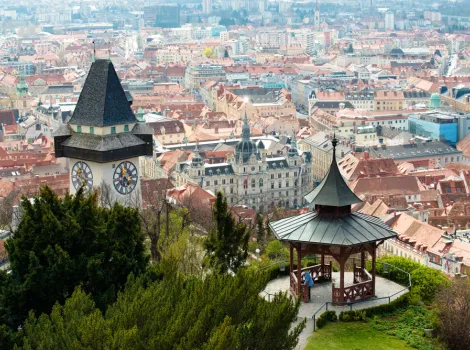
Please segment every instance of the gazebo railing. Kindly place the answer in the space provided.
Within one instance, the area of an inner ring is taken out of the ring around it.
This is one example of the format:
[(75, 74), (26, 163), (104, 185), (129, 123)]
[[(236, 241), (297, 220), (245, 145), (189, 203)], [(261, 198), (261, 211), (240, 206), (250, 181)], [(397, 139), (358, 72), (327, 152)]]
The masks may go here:
[(364, 268), (359, 267), (361, 266), (356, 266), (356, 264), (355, 263), (353, 268), (354, 274), (354, 282), (355, 284), (372, 280), (372, 275)]
[(298, 282), (297, 277), (295, 274), (295, 271), (293, 271), (290, 275), (290, 290), (292, 295), (297, 295), (298, 286)]
[[(309, 266), (306, 267), (301, 269), (301, 273), (306, 272), (310, 273), (311, 276), (314, 281), (329, 280), (331, 280), (332, 265), (331, 261), (330, 264), (320, 264)], [(293, 270), (292, 274), (297, 275), (297, 270)]]
[(344, 288), (343, 300), (341, 297), (341, 288), (336, 288), (334, 284), (332, 285), (333, 293), (332, 303), (341, 302), (351, 302), (359, 300), (362, 300), (374, 297), (373, 288), (373, 284), (372, 280), (354, 284), (350, 286)]

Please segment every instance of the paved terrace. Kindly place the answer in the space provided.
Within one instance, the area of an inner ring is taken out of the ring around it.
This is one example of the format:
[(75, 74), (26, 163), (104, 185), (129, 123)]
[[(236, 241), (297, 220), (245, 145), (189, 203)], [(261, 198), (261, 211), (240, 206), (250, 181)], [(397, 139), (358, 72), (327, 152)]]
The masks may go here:
[[(323, 282), (315, 284), (311, 291), (311, 301), (308, 303), (301, 303), (298, 317), (300, 321), (307, 318), (307, 325), (305, 329), (299, 337), (299, 344), (297, 349), (304, 349), (308, 338), (311, 334), (313, 330), (313, 322), (312, 315), (327, 302), (331, 302), (332, 298), (332, 282)], [(394, 300), (408, 291), (403, 290), (405, 287), (396, 283), (378, 276), (376, 278), (376, 298), (389, 297), (396, 293), (401, 292), (390, 299)], [(285, 276), (276, 279), (269, 282), (263, 294), (267, 300), (270, 294), (274, 294), (280, 292), (289, 292), (290, 287), (289, 276)], [(370, 300), (357, 303), (352, 305), (352, 310), (358, 310), (388, 303), (388, 299), (368, 299)], [(350, 306), (336, 306), (328, 305), (328, 310), (334, 310), (338, 313), (345, 310), (350, 310)], [(353, 272), (345, 272), (345, 287), (353, 283)], [(332, 275), (333, 282), (339, 282), (339, 272), (333, 272)], [(317, 315), (317, 317), (326, 310), (323, 308)]]

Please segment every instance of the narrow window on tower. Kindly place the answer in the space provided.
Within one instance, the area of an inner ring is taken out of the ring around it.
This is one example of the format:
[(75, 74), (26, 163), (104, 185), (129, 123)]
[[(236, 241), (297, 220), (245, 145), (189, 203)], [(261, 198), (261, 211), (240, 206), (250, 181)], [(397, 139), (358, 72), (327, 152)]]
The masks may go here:
[(129, 132), (129, 125), (125, 125), (124, 128), (124, 132)]
[(115, 134), (116, 132), (116, 128), (117, 127), (113, 126), (111, 128), (111, 134)]
[(90, 127), (90, 134), (94, 134), (94, 127)]

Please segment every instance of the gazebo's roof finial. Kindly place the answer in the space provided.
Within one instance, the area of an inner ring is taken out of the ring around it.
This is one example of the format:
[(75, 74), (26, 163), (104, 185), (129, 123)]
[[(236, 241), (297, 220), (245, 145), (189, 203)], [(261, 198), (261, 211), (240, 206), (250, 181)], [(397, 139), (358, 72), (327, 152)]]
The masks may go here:
[(337, 156), (336, 155), (336, 147), (338, 143), (338, 139), (337, 141), (335, 133), (334, 131), (333, 140), (332, 138), (333, 153), (333, 157)]

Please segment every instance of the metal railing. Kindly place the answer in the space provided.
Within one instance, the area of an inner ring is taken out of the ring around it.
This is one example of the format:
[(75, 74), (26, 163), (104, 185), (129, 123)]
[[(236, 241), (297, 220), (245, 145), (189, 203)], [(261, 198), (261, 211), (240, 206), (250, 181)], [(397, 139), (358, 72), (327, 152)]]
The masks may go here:
[[(391, 303), (393, 297), (397, 296), (405, 291), (409, 291), (411, 288), (411, 274), (408, 272), (392, 264), (379, 262), (379, 263), (383, 265), (385, 271), (387, 266), (387, 271), (390, 266), (408, 275), (408, 285), (403, 288), (397, 292), (390, 295), (386, 297), (374, 298), (350, 302), (327, 302), (322, 305), (312, 316), (314, 326), (313, 330), (316, 331), (316, 318), (317, 314), (325, 308), (326, 311), (328, 311), (328, 305), (335, 306), (349, 306), (351, 312), (353, 309), (353, 305), (369, 302), (388, 299), (388, 303)], [(383, 272), (388, 274), (389, 272)]]

